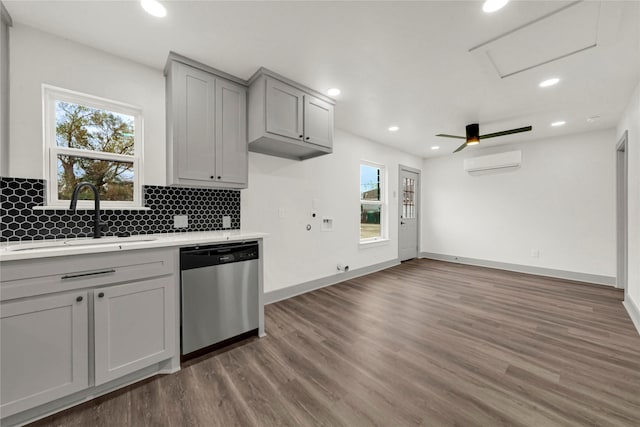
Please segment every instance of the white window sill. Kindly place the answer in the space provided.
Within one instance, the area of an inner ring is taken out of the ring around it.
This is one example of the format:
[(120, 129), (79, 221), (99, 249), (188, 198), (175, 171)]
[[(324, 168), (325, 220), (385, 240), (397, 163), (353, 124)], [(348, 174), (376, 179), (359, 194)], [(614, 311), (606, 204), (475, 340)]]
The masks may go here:
[[(105, 206), (101, 205), (101, 211), (106, 210), (117, 210), (140, 211), (149, 211), (152, 209), (148, 207), (122, 206)], [(32, 208), (34, 211), (55, 210), (62, 210), (66, 211), (70, 210), (68, 205), (66, 206), (35, 206)], [(93, 211), (93, 205), (89, 207), (78, 206), (76, 210), (82, 211), (86, 211), (88, 210)]]
[(378, 239), (365, 241), (360, 241), (359, 246), (362, 249), (373, 247), (375, 247), (388, 244), (391, 240), (387, 238), (382, 238)]

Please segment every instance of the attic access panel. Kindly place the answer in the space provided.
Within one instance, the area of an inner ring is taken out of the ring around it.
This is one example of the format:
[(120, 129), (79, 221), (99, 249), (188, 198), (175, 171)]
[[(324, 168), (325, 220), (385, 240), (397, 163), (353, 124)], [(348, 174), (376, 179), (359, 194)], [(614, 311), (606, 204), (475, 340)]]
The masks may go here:
[(610, 15), (600, 13), (603, 6), (601, 2), (579, 1), (562, 7), (550, 13), (496, 37), (469, 50), (470, 53), (482, 54), (491, 64), (501, 78), (505, 78), (519, 73), (584, 51), (596, 47), (602, 35), (604, 25), (602, 18)]

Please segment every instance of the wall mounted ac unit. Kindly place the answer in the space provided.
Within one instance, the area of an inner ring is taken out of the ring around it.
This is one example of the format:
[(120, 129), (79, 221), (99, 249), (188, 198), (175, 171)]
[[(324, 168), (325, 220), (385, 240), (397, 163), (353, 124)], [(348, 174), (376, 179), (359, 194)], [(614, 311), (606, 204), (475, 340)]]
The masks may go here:
[(521, 152), (522, 151), (519, 150), (513, 151), (465, 159), (464, 162), (464, 170), (470, 173), (477, 172), (505, 169), (511, 169), (520, 167), (522, 159)]

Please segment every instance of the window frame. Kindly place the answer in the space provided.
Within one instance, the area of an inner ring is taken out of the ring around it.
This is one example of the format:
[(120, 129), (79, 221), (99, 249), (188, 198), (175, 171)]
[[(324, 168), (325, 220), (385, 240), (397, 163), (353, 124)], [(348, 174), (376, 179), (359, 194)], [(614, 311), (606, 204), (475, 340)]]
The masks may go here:
[[(359, 161), (359, 186), (360, 212), (362, 209), (362, 205), (364, 204), (380, 206), (380, 236), (365, 238), (360, 237), (359, 242), (362, 245), (366, 245), (374, 243), (383, 242), (388, 240), (387, 231), (388, 230), (387, 223), (388, 214), (387, 191), (386, 178), (387, 180), (386, 165), (365, 160), (364, 160)], [(361, 166), (367, 166), (379, 169), (380, 173), (380, 200), (363, 200), (361, 188), (362, 184), (361, 179)]]
[[(100, 200), (101, 208), (116, 209), (136, 209), (143, 208), (142, 192), (143, 180), (143, 146), (144, 134), (142, 109), (132, 105), (79, 92), (44, 84), (42, 88), (43, 110), (44, 177), (46, 181), (46, 208), (57, 209), (61, 208), (68, 209), (70, 201), (58, 199), (58, 155), (68, 155), (98, 160), (117, 161), (129, 163), (133, 163), (133, 201), (118, 201)], [(134, 117), (134, 155), (129, 155), (62, 147), (58, 147), (56, 141), (56, 101), (66, 102), (93, 108), (105, 110)], [(77, 209), (94, 209), (94, 200), (78, 200)]]

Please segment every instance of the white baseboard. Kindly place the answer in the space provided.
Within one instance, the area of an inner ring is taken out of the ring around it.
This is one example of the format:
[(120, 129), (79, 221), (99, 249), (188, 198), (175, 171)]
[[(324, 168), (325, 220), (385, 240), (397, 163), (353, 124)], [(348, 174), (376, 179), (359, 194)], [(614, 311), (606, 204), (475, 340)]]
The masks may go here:
[(628, 293), (625, 296), (625, 300), (623, 301), (623, 305), (626, 309), (631, 319), (639, 334), (640, 334), (640, 308), (630, 296)]
[(491, 268), (557, 278), (615, 287), (616, 283), (616, 278), (612, 276), (606, 276), (554, 269), (532, 266), (499, 262), (479, 259), (432, 253), (422, 252), (419, 257), (464, 264)]
[(318, 289), (329, 286), (351, 279), (389, 268), (400, 264), (399, 259), (394, 259), (388, 261), (334, 275), (318, 279), (292, 286), (264, 293), (264, 301), (265, 305), (280, 301)]

